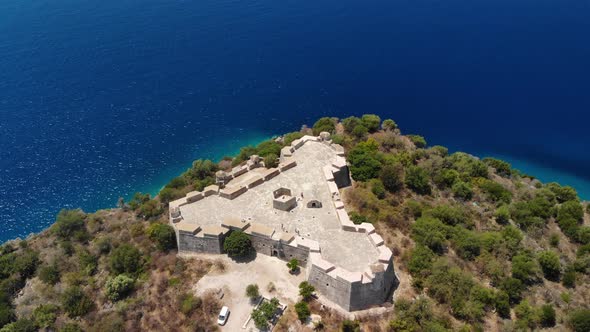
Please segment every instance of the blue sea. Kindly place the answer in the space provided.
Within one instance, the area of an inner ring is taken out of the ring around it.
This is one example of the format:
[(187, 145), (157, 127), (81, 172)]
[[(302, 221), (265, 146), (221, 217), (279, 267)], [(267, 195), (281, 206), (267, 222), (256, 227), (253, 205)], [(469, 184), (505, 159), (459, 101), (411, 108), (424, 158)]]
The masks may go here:
[(422, 133), (430, 142), (482, 156), (503, 156), (523, 171), (547, 180), (576, 186), (583, 198), (590, 198), (590, 3), (586, 0), (315, 0), (4, 0), (0, 2), (0, 207), (0, 241), (42, 230), (52, 223), (59, 209), (80, 207), (88, 211), (115, 206), (118, 196), (129, 197), (136, 191), (156, 193), (170, 178), (186, 169), (197, 158), (217, 159), (276, 134), (295, 130), (321, 116), (345, 116), (372, 113), (396, 120), (406, 133)]

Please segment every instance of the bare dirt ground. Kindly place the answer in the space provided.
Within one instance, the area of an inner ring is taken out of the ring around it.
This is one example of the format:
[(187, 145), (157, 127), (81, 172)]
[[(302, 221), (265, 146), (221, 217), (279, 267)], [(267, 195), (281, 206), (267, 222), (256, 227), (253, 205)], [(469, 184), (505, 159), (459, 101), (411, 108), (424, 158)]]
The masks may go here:
[[(194, 287), (196, 293), (200, 296), (208, 292), (217, 292), (221, 289), (223, 293), (221, 300), (222, 305), (228, 306), (231, 312), (226, 325), (221, 328), (222, 331), (243, 331), (242, 327), (255, 305), (245, 296), (245, 289), (250, 284), (257, 284), (262, 296), (269, 298), (276, 297), (284, 304), (293, 305), (298, 299), (298, 285), (305, 280), (305, 270), (301, 269), (299, 275), (293, 275), (289, 273), (286, 263), (275, 258), (258, 254), (255, 259), (244, 262), (237, 262), (224, 255), (191, 254), (190, 256), (208, 259), (216, 262), (211, 272), (204, 276)], [(275, 291), (269, 291), (268, 286), (272, 281)]]

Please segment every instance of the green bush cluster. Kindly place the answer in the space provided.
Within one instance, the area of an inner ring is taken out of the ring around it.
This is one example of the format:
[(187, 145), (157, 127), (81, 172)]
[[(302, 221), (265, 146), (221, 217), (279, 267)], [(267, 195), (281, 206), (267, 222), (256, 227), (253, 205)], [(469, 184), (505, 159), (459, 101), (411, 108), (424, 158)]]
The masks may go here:
[(233, 231), (229, 236), (225, 238), (223, 246), (225, 252), (231, 257), (244, 257), (251, 253), (252, 248), (252, 244), (249, 235), (243, 232), (239, 231)]
[(164, 251), (168, 251), (176, 248), (177, 243), (176, 240), (176, 235), (174, 230), (171, 225), (154, 222), (147, 229), (147, 234), (156, 244), (159, 250)]
[(125, 275), (119, 275), (108, 279), (105, 285), (105, 293), (107, 298), (113, 302), (118, 301), (127, 296), (132, 290), (134, 286), (135, 280)]

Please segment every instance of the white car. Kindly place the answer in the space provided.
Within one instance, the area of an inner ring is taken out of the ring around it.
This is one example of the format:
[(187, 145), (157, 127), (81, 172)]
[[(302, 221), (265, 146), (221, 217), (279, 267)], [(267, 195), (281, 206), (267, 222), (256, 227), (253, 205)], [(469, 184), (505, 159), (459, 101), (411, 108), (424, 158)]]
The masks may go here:
[(229, 309), (227, 306), (223, 306), (220, 312), (218, 317), (218, 321), (217, 321), (219, 325), (225, 325), (226, 322), (230, 313)]

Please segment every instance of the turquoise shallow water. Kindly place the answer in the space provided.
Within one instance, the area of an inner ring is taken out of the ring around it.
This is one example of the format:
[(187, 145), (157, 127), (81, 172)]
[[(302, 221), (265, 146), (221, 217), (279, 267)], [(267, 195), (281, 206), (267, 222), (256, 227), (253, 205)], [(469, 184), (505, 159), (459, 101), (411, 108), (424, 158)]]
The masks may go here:
[[(128, 197), (138, 190), (154, 192), (198, 158), (219, 158), (250, 142), (297, 129), (323, 115), (342, 117), (370, 112), (395, 119), (406, 132), (424, 134), (430, 142), (479, 155), (502, 155), (525, 162), (515, 166), (544, 178), (575, 185), (586, 198), (590, 198), (589, 116), (590, 56), (590, 2), (583, 0), (448, 0), (299, 1), (171, 0), (7, 0), (0, 2), (0, 142), (0, 241), (29, 234), (50, 226), (58, 209), (80, 207), (89, 211), (115, 205), (119, 196)], [(556, 171), (549, 174), (535, 165)]]

